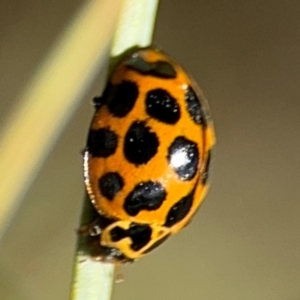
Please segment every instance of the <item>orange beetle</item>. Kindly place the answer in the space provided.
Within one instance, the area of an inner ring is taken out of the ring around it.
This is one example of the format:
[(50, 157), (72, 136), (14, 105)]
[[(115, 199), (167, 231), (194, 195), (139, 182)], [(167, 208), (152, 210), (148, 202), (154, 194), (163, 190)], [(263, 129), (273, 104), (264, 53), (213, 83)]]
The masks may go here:
[(95, 98), (96, 111), (91, 124), (84, 156), (84, 174), (87, 191), (94, 206), (103, 220), (99, 233), (99, 246), (105, 250), (100, 258), (104, 261), (124, 262), (137, 260), (160, 244), (171, 235), (177, 233), (191, 220), (204, 198), (208, 189), (208, 177), (211, 154), (215, 141), (214, 129), (207, 104), (201, 91), (181, 67), (165, 54), (154, 48), (150, 47), (137, 50), (120, 62), (112, 73), (102, 96)]

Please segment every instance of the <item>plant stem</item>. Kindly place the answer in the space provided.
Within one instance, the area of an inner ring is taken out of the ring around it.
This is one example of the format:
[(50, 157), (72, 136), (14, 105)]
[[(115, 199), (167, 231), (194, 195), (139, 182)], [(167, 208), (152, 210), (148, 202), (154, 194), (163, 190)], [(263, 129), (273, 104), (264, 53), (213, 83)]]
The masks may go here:
[[(107, 300), (111, 299), (111, 294), (114, 281), (114, 264), (100, 262), (93, 260), (92, 254), (93, 249), (88, 246), (88, 238), (79, 235), (74, 265), (74, 271), (71, 295), (71, 300)], [(123, 52), (133, 47), (143, 47), (151, 45), (153, 31), (158, 3), (158, 0), (124, 0), (115, 33), (111, 51), (111, 66), (115, 61), (115, 57), (119, 57)], [(84, 206), (80, 226), (84, 226), (93, 220), (95, 212), (86, 196), (84, 202)]]

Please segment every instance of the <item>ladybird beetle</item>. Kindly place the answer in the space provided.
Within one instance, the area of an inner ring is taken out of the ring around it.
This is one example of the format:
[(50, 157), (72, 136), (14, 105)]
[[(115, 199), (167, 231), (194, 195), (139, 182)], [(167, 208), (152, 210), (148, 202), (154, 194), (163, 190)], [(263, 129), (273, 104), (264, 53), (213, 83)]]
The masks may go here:
[(208, 179), (211, 154), (215, 141), (214, 129), (207, 104), (200, 89), (180, 66), (158, 49), (151, 47), (136, 50), (120, 62), (112, 72), (102, 96), (94, 99), (96, 111), (91, 123), (84, 155), (84, 175), (87, 192), (100, 217), (106, 221), (101, 223), (97, 242), (104, 251), (100, 256), (100, 260), (114, 262), (127, 262), (137, 260), (187, 225), (203, 200), (208, 188)]

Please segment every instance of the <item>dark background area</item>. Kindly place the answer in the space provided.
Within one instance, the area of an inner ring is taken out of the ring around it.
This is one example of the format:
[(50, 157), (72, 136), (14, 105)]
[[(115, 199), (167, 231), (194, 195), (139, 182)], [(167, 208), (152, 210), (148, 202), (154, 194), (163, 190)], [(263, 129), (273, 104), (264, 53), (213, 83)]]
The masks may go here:
[[(300, 2), (289, 0), (216, 1), (206, 0), (162, 0), (159, 9), (154, 41), (188, 70), (199, 83), (209, 101), (217, 132), (217, 144), (212, 188), (203, 206), (188, 228), (140, 261), (124, 268), (125, 283), (115, 285), (113, 299), (174, 300), (236, 300), (300, 300), (300, 272), (299, 247), (300, 210), (299, 191), (300, 165), (299, 155), (300, 65)], [(103, 83), (97, 80), (92, 87), (51, 153), (24, 200), (0, 247), (0, 298), (5, 300), (68, 299), (75, 240), (75, 229), (78, 223), (84, 191), (80, 151), (84, 146), (89, 123), (93, 112), (91, 98), (100, 92)], [(63, 28), (79, 7), (80, 1), (14, 1), (0, 0), (0, 124), (5, 121), (17, 98)]]

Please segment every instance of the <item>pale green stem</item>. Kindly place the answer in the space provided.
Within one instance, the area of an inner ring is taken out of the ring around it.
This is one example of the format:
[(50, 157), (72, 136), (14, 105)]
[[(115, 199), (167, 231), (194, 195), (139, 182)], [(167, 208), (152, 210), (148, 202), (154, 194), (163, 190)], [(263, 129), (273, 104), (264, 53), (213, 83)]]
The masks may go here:
[[(71, 295), (71, 300), (107, 300), (111, 299), (111, 294), (114, 281), (113, 277), (114, 271), (114, 264), (104, 263), (93, 260), (93, 248), (88, 245), (89, 237), (79, 236), (78, 241), (78, 246), (75, 258), (74, 267), (74, 271)], [(128, 49), (136, 46), (141, 47), (150, 46), (152, 39), (153, 29), (155, 21), (158, 0), (123, 0), (123, 4), (121, 10), (114, 37), (111, 53), (111, 64), (115, 62), (115, 57), (119, 56)], [(91, 206), (89, 199), (85, 199), (81, 222), (81, 226), (85, 225), (92, 221), (95, 213), (95, 211)]]

